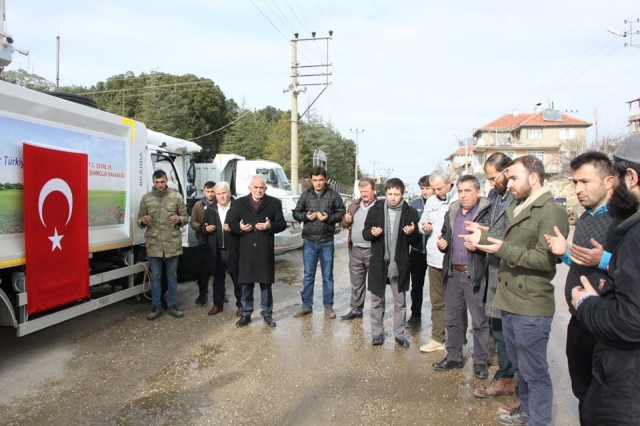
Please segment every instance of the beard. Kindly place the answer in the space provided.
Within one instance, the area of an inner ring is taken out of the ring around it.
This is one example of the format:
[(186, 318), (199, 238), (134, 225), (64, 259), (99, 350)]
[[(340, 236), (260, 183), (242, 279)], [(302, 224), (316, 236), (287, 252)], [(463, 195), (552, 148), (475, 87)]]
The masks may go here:
[(634, 214), (638, 211), (638, 201), (634, 194), (627, 188), (626, 184), (619, 182), (614, 188), (613, 194), (608, 202), (609, 209), (614, 217), (624, 220)]
[(532, 191), (532, 186), (527, 181), (522, 187), (521, 189), (516, 192), (512, 191), (515, 200), (519, 201), (523, 201), (527, 199), (531, 195)]

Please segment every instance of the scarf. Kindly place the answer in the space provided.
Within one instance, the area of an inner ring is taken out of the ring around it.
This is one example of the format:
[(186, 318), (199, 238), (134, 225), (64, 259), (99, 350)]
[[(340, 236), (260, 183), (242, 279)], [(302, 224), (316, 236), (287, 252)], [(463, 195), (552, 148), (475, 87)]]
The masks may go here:
[(530, 194), (530, 196), (522, 203), (517, 206), (514, 210), (514, 218), (518, 216), (524, 209), (532, 204), (536, 200), (541, 196), (549, 191), (549, 189), (543, 186)]
[[(387, 200), (385, 200), (384, 205), (385, 220), (383, 233), (385, 246), (384, 259), (389, 266), (387, 275), (390, 279), (398, 276), (398, 269), (395, 257), (396, 247), (401, 226), (401, 211), (405, 201), (403, 200), (395, 207), (389, 205)], [(394, 229), (391, 228), (391, 215), (394, 215)]]

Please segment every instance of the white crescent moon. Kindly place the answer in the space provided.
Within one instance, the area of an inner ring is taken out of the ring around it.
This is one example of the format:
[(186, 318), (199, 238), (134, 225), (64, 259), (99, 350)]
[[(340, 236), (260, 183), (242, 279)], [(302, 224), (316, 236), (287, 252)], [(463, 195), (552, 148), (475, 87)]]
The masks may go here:
[(68, 184), (63, 180), (58, 178), (54, 178), (45, 183), (40, 191), (38, 205), (39, 210), (39, 214), (42, 224), (46, 227), (43, 217), (42, 212), (44, 202), (48, 195), (53, 192), (57, 191), (62, 193), (66, 197), (69, 207), (69, 211), (67, 220), (65, 226), (69, 221), (72, 215), (73, 203), (73, 196), (70, 188)]

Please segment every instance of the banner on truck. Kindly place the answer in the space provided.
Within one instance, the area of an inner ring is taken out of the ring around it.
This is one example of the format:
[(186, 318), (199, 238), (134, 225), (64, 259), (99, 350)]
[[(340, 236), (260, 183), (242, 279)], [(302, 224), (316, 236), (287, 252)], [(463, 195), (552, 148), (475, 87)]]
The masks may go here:
[(24, 143), (22, 148), (25, 162), (24, 173), (24, 207), (26, 268), (26, 289), (28, 301), (28, 314), (32, 314), (47, 310), (89, 297), (88, 188), (88, 155), (82, 152), (61, 150), (57, 148)]
[[(90, 240), (91, 246), (110, 243), (106, 239), (121, 240), (130, 238), (130, 228), (127, 218), (130, 210), (127, 199), (127, 189), (129, 185), (129, 177), (127, 171), (127, 146), (125, 141), (110, 138), (0, 115), (0, 194), (0, 261), (24, 255), (24, 248), (21, 243), (24, 230), (23, 209), (23, 173), (26, 162), (23, 153), (23, 142), (49, 146), (64, 150), (73, 150), (86, 153), (87, 159), (85, 181), (88, 177), (88, 206), (89, 228), (94, 229), (104, 229), (99, 241)], [(38, 167), (44, 167), (52, 162), (45, 158), (43, 163), (34, 165)]]

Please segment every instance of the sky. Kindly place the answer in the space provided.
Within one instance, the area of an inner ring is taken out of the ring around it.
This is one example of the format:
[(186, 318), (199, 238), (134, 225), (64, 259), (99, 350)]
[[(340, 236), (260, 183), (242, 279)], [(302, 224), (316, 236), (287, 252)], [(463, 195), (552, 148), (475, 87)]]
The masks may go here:
[[(409, 192), (416, 192), (419, 177), (434, 170), (457, 148), (457, 139), (511, 111), (532, 112), (535, 104), (549, 105), (596, 125), (600, 134), (625, 135), (629, 108), (626, 102), (640, 97), (640, 33), (630, 41), (639, 47), (623, 47), (631, 40), (607, 32), (608, 27), (620, 32), (640, 30), (640, 5), (637, 0), (615, 0), (605, 3), (572, 0), (527, 2), (507, 0), (459, 1), (400, 0), (395, 2), (372, 0), (135, 0), (76, 1), (66, 0), (6, 0), (6, 30), (14, 37), (14, 47), (31, 52), (28, 57), (16, 54), (8, 69), (23, 68), (56, 82), (56, 35), (60, 36), (60, 85), (90, 85), (126, 71), (192, 74), (213, 80), (228, 97), (250, 109), (260, 109), (270, 105), (283, 110), (291, 110), (291, 95), (282, 91), (289, 85), (293, 34), (297, 32), (300, 38), (323, 37), (334, 31), (328, 45), (329, 85), (318, 98), (323, 86), (310, 86), (299, 97), (300, 114), (317, 98), (312, 111), (345, 137), (355, 140), (358, 128), (358, 164), (364, 173), (398, 177), (411, 184)], [(321, 40), (297, 42), (299, 66), (327, 64), (327, 42)], [(300, 68), (300, 74), (318, 73), (314, 68)], [(304, 77), (299, 83), (318, 83), (314, 77)]]

